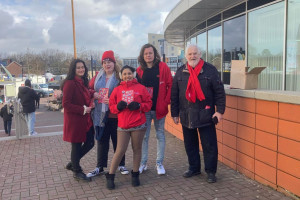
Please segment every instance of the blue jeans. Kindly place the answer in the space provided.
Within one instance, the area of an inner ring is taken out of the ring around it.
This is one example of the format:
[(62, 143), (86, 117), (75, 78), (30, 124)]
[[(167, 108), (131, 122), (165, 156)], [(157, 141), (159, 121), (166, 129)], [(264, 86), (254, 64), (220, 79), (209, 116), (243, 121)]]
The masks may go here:
[(24, 113), (25, 119), (26, 120), (28, 129), (29, 135), (32, 135), (34, 133), (35, 119), (35, 112), (31, 112), (33, 113)]
[(150, 111), (146, 113), (145, 112), (146, 116), (147, 129), (143, 140), (142, 149), (142, 155), (141, 164), (146, 164), (148, 159), (148, 143), (150, 134), (152, 118), (154, 120), (154, 124), (156, 132), (157, 144), (157, 155), (156, 162), (157, 164), (161, 164), (163, 163), (165, 148), (165, 138), (164, 129), (165, 121), (165, 117), (161, 118), (162, 119), (157, 120), (155, 111)]

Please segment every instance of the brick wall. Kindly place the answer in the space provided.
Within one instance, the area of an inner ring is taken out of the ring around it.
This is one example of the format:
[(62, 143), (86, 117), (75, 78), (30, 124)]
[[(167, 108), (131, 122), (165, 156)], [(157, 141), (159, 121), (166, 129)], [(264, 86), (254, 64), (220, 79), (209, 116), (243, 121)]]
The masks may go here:
[[(250, 178), (262, 183), (282, 192), (286, 190), (293, 195), (300, 196), (300, 105), (284, 103), (227, 95), (226, 100), (226, 111), (224, 115), (224, 119), (217, 125), (217, 133), (219, 153), (219, 161)], [(183, 138), (181, 125), (174, 125), (169, 112), (168, 117), (166, 117), (165, 129), (183, 141)]]

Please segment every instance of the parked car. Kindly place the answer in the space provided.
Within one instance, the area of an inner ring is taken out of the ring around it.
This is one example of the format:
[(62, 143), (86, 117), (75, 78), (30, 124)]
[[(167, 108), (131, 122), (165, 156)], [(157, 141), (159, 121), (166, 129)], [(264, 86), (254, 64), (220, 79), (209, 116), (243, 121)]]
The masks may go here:
[(49, 89), (47, 84), (32, 84), (32, 87), (36, 92), (39, 96), (40, 98), (52, 96), (53, 94), (53, 89)]

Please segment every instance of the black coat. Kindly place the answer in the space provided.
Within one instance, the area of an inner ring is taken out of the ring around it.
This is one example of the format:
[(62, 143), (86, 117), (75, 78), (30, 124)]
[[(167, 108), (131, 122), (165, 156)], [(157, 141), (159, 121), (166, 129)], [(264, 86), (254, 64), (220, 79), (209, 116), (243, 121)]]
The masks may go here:
[(12, 121), (13, 113), (13, 106), (10, 106), (9, 111), (7, 109), (7, 104), (3, 106), (0, 111), (0, 115), (3, 119), (5, 121)]
[(190, 102), (187, 100), (185, 95), (190, 74), (188, 70), (185, 65), (182, 65), (177, 71), (173, 81), (171, 96), (171, 117), (180, 117), (180, 121), (182, 125), (188, 128), (197, 128), (209, 125), (212, 123), (212, 116), (215, 112), (215, 105), (218, 112), (222, 114), (225, 112), (225, 106), (226, 98), (225, 93), (224, 86), (220, 79), (217, 69), (212, 65), (206, 62), (204, 62), (203, 68), (198, 76), (201, 86), (201, 88), (205, 96), (205, 100), (201, 101), (200, 102), (197, 98), (195, 103)]
[(35, 112), (35, 100), (36, 102), (39, 98), (39, 97), (34, 90), (28, 87), (19, 87), (18, 99), (19, 98), (21, 99), (21, 103), (23, 108), (23, 112), (26, 113), (30, 113)]

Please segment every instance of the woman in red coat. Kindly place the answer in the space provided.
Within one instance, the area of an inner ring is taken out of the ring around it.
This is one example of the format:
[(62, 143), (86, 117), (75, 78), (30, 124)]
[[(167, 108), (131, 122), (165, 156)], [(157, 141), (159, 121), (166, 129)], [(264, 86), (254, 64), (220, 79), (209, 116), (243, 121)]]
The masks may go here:
[(114, 181), (115, 173), (121, 160), (125, 153), (127, 149), (130, 138), (132, 143), (133, 155), (132, 184), (134, 187), (140, 185), (139, 176), (139, 164), (141, 160), (141, 153), (142, 143), (146, 129), (146, 121), (145, 112), (150, 111), (152, 104), (151, 98), (145, 86), (138, 83), (134, 75), (135, 69), (127, 65), (122, 68), (121, 73), (122, 81), (119, 86), (114, 89), (110, 97), (109, 102), (109, 108), (111, 112), (118, 115), (118, 123), (117, 148), (112, 160), (110, 169), (106, 176), (108, 189), (114, 189), (115, 187)]
[(63, 136), (63, 140), (71, 143), (71, 162), (65, 167), (69, 170), (73, 170), (73, 178), (81, 180), (89, 181), (92, 179), (85, 176), (81, 168), (80, 163), (80, 159), (88, 152), (93, 148), (94, 144), (94, 131), (92, 121), (90, 115), (91, 109), (90, 105), (91, 99), (92, 94), (88, 91), (88, 70), (83, 60), (78, 59), (74, 59), (71, 63), (68, 74), (61, 87), (63, 92), (63, 97), (64, 119)]

